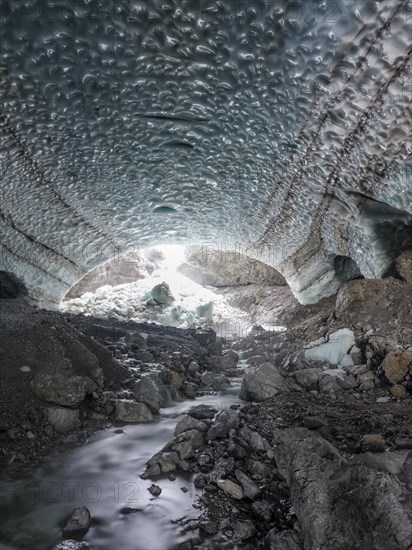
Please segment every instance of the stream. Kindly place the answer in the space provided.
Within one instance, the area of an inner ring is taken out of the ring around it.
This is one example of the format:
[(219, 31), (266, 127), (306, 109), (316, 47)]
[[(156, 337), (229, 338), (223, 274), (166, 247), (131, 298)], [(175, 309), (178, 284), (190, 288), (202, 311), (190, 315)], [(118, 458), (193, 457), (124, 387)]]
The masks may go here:
[[(231, 379), (231, 386), (225, 391), (177, 403), (162, 409), (157, 419), (149, 424), (126, 425), (120, 430), (113, 427), (95, 434), (88, 442), (44, 460), (42, 464), (16, 479), (16, 474), (7, 468), (3, 470), (1, 478), (0, 509), (2, 519), (0, 531), (0, 550), (51, 550), (62, 538), (61, 529), (76, 506), (87, 506), (92, 515), (92, 525), (82, 540), (89, 542), (94, 550), (169, 550), (193, 536), (193, 531), (183, 535), (182, 526), (172, 522), (193, 519), (199, 515), (199, 511), (194, 505), (199, 491), (194, 487), (191, 474), (178, 473), (175, 481), (170, 481), (166, 476), (154, 482), (162, 488), (161, 496), (154, 498), (147, 489), (152, 484), (152, 480), (143, 480), (138, 476), (145, 470), (145, 463), (171, 439), (177, 422), (195, 405), (204, 404), (214, 405), (218, 411), (241, 402), (238, 397), (241, 378)], [(246, 361), (240, 360), (238, 367), (246, 367)], [(182, 491), (181, 487), (187, 488), (187, 492)]]

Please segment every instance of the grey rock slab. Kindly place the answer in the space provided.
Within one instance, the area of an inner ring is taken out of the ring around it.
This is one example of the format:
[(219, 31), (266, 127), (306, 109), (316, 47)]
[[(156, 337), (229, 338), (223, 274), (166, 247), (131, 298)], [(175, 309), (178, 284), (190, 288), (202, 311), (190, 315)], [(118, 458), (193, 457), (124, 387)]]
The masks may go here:
[(74, 376), (58, 374), (39, 373), (35, 376), (31, 382), (31, 387), (36, 396), (42, 400), (54, 404), (69, 407), (77, 407), (84, 400), (88, 384), (86, 378), (78, 376)]
[(320, 368), (308, 368), (295, 371), (290, 375), (300, 386), (306, 390), (315, 390), (319, 388), (319, 383), (325, 372)]
[(331, 443), (302, 427), (275, 431), (274, 436), (276, 463), (281, 473), (288, 483), (292, 502), (302, 531), (305, 547), (312, 549), (335, 550), (339, 548), (372, 548), (376, 550), (408, 550), (412, 537), (412, 520), (408, 509), (402, 498), (403, 490), (401, 482), (394, 475), (360, 464), (351, 464)]
[(276, 395), (281, 392), (289, 391), (297, 387), (292, 381), (282, 376), (278, 368), (271, 363), (267, 362), (254, 369), (249, 369), (245, 374), (243, 379), (239, 397), (244, 400), (249, 401), (262, 401)]
[(149, 422), (153, 420), (153, 416), (150, 410), (145, 403), (138, 403), (134, 401), (124, 399), (126, 400), (117, 400), (115, 403), (115, 416), (116, 420), (127, 423), (140, 423)]
[(46, 411), (47, 418), (52, 427), (59, 433), (66, 433), (70, 431), (78, 428), (81, 426), (79, 410), (53, 406), (54, 407), (49, 407)]
[(152, 379), (148, 378), (143, 378), (134, 384), (132, 390), (134, 396), (138, 402), (145, 403), (149, 407), (151, 411), (155, 413), (159, 411), (162, 400), (162, 396), (158, 387)]
[(174, 434), (175, 436), (186, 431), (190, 430), (195, 429), (201, 432), (205, 432), (208, 428), (207, 424), (190, 416), (186, 415), (185, 417), (178, 422), (175, 428)]
[(217, 483), (218, 487), (224, 491), (224, 492), (230, 496), (235, 499), (240, 500), (244, 497), (244, 494), (242, 488), (231, 480), (218, 480)]

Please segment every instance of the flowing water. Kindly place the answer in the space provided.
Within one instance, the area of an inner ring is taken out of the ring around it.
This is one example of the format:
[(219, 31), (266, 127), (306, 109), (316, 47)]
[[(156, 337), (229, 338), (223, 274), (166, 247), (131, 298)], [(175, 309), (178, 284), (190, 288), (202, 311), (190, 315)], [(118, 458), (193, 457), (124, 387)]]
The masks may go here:
[[(172, 438), (176, 423), (190, 408), (201, 403), (214, 405), (219, 411), (241, 401), (237, 398), (241, 379), (233, 379), (229, 389), (216, 395), (206, 395), (194, 400), (177, 403), (162, 409), (159, 418), (150, 424), (126, 425), (121, 433), (115, 427), (98, 433), (87, 443), (48, 459), (33, 471), (16, 479), (10, 467), (2, 473), (0, 497), (1, 524), (0, 533), (0, 550), (49, 550), (61, 540), (61, 528), (76, 506), (88, 506), (92, 516), (92, 526), (82, 539), (91, 543), (94, 550), (169, 550), (193, 534), (183, 534), (181, 525), (172, 522), (181, 519), (189, 520), (199, 515), (199, 510), (195, 506), (197, 492), (192, 481), (193, 475), (179, 474), (174, 482), (164, 478), (154, 482), (162, 488), (161, 496), (154, 498), (148, 490), (153, 481), (140, 479), (139, 475), (144, 471), (146, 461)], [(189, 491), (183, 492), (180, 487), (186, 487)], [(240, 366), (246, 366), (242, 360)]]

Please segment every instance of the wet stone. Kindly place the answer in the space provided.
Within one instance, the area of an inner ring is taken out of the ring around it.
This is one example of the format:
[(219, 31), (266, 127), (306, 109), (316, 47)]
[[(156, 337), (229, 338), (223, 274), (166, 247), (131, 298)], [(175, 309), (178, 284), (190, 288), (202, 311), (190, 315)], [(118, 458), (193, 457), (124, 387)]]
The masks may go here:
[(148, 489), (148, 490), (152, 495), (156, 497), (160, 495), (162, 491), (162, 490), (159, 486), (152, 484)]
[(74, 509), (71, 518), (67, 522), (65, 526), (62, 531), (65, 536), (84, 534), (89, 529), (91, 522), (91, 516), (90, 512), (87, 507), (83, 506)]

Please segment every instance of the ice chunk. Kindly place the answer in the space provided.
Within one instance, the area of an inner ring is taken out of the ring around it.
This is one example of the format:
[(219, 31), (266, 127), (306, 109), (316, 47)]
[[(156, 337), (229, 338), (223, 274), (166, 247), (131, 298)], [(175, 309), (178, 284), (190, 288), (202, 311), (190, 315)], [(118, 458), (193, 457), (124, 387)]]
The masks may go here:
[(352, 347), (355, 343), (354, 333), (350, 329), (344, 328), (332, 333), (329, 337), (329, 342), (305, 351), (305, 358), (312, 361), (316, 361), (325, 362), (334, 365), (338, 364)]

